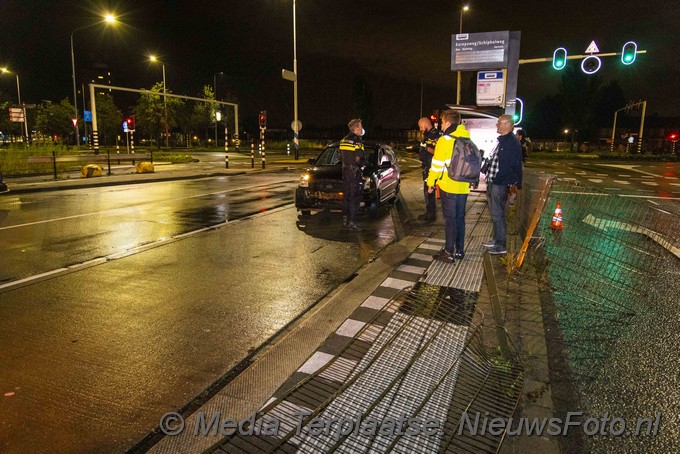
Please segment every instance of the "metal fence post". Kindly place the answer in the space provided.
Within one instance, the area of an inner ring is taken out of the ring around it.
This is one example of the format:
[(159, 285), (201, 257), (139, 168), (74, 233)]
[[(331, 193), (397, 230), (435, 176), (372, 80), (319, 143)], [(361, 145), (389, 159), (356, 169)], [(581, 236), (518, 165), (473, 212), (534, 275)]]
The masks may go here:
[(503, 317), (500, 305), (500, 299), (498, 293), (497, 285), (489, 252), (485, 250), (483, 257), (483, 262), (487, 284), (489, 294), (496, 328), (497, 337), (501, 351), (504, 357), (510, 357), (511, 354), (507, 338), (507, 333), (505, 330), (505, 321)]

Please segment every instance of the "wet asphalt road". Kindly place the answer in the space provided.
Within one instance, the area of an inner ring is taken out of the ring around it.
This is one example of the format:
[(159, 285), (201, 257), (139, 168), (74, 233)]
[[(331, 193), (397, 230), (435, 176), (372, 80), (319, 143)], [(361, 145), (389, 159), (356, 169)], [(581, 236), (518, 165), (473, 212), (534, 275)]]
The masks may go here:
[(299, 171), (246, 176), (23, 195), (3, 207), (0, 236), (4, 250), (2, 276), (5, 281), (146, 244), (211, 225), (229, 223), (120, 258), (0, 292), (0, 361), (3, 371), (0, 377), (0, 452), (120, 452), (132, 446), (157, 425), (161, 414), (181, 408), (226, 373), (247, 355), (331, 290), (337, 287), (395, 237), (394, 225), (389, 211), (373, 222), (363, 218), (366, 228), (358, 233), (341, 230), (338, 214), (300, 219), (291, 202)]
[(668, 199), (680, 199), (680, 163), (646, 162), (635, 164), (628, 162), (601, 161), (593, 162), (588, 160), (576, 161), (559, 160), (549, 161), (542, 161), (538, 159), (536, 161), (530, 160), (526, 167), (530, 169), (535, 169), (552, 174), (563, 179), (575, 180), (585, 186), (589, 186), (611, 193), (642, 198), (649, 197)]

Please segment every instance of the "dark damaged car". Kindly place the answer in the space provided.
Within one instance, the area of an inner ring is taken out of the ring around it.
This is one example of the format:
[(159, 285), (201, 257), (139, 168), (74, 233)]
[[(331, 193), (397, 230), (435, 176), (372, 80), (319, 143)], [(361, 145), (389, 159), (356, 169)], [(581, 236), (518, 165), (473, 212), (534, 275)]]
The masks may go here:
[[(339, 149), (339, 143), (331, 143), (315, 158), (308, 161), (313, 167), (307, 169), (301, 177), (295, 195), (296, 208), (304, 215), (309, 215), (312, 211), (327, 210), (341, 210), (343, 195), (341, 153)], [(378, 143), (364, 143), (366, 164), (363, 171), (364, 181), (360, 209), (367, 210), (372, 217), (376, 217), (384, 204), (395, 201), (399, 193), (400, 185), (400, 171), (395, 152), (389, 145)]]

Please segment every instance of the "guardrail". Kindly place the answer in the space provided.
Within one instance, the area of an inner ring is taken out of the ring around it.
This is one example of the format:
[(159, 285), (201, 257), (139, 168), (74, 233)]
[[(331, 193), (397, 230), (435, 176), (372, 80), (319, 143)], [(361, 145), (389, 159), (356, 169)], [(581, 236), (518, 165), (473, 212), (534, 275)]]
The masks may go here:
[(46, 163), (51, 163), (53, 167), (53, 173), (54, 179), (57, 179), (57, 163), (68, 162), (107, 163), (107, 175), (111, 175), (111, 160), (116, 160), (120, 165), (120, 161), (131, 161), (133, 165), (136, 160), (147, 160), (153, 163), (153, 152), (145, 153), (127, 153), (123, 154), (117, 153), (112, 156), (108, 149), (106, 155), (97, 154), (57, 156), (54, 149), (51, 156), (47, 156), (29, 157), (27, 161), (31, 164)]

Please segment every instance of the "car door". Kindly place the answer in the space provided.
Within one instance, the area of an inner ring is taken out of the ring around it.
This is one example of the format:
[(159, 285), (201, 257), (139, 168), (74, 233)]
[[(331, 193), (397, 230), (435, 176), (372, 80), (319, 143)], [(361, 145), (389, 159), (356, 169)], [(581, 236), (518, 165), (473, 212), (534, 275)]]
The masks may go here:
[[(390, 148), (382, 145), (377, 151), (377, 161), (378, 167), (377, 184), (380, 189), (380, 197), (381, 201), (389, 200), (395, 196), (398, 186), (399, 174), (396, 156)], [(390, 166), (388, 167), (382, 168), (382, 163), (389, 162)]]

